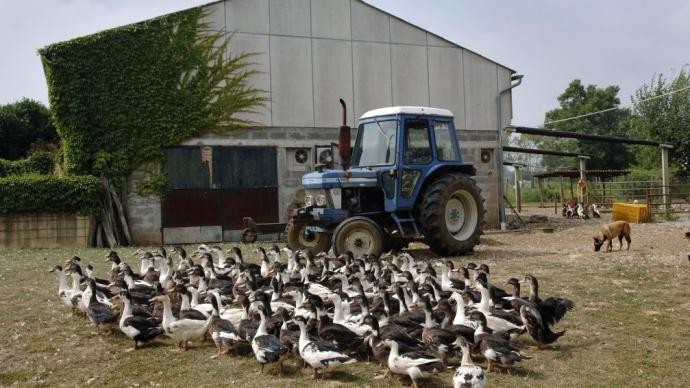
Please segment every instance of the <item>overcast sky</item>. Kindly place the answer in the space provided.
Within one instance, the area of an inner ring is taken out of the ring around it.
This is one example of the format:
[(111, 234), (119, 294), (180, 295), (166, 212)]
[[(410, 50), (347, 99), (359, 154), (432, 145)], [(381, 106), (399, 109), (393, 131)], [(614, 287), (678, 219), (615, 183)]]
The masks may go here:
[[(619, 85), (622, 104), (629, 105), (631, 94), (656, 73), (673, 74), (690, 62), (690, 0), (581, 0), (577, 1), (553, 0), (514, 1), (508, 0), (366, 0), (371, 4), (483, 55), (525, 75), (523, 84), (514, 91), (513, 103), (514, 111), (513, 123), (527, 125), (542, 123), (545, 111), (556, 107), (556, 98), (572, 79), (579, 78), (586, 84)], [(43, 72), (36, 50), (46, 45), (205, 3), (210, 1), (194, 0), (0, 0), (0, 105), (27, 97), (48, 103), (47, 89)]]

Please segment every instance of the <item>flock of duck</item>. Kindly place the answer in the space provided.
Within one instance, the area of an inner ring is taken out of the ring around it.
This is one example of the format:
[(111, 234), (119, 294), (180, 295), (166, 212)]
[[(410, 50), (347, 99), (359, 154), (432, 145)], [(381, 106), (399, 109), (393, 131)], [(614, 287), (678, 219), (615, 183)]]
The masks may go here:
[(448, 369), (459, 364), (452, 377), (453, 387), (484, 387), (487, 383), (487, 374), (481, 366), (473, 364), (473, 357), (486, 359), (488, 373), (496, 366), (506, 368), (529, 358), (511, 341), (527, 332), (539, 348), (552, 343), (566, 332), (551, 329), (575, 305), (570, 300), (556, 297), (540, 298), (537, 278), (527, 274), (523, 280), (529, 284), (529, 296), (521, 297), (519, 278), (507, 280), (513, 291), (508, 293), (492, 281), (489, 266), (470, 263), (456, 269), (450, 260), (417, 260), (408, 252), (392, 252), (379, 256), (354, 257), (349, 251), (335, 259), (326, 253), (294, 252), (286, 248), (256, 249), (262, 264), (245, 263), (241, 249), (234, 247), (226, 252), (221, 247), (201, 245), (192, 255), (176, 246), (168, 256), (165, 248), (153, 253), (139, 250), (135, 253), (140, 261), (138, 273), (112, 250), (106, 258), (111, 264), (108, 279), (97, 278), (90, 263), (84, 267), (81, 259), (76, 256), (53, 268), (59, 277), (58, 295), (65, 305), (86, 315), (100, 333), (102, 327), (111, 330), (116, 326), (134, 343), (133, 351), (158, 337), (169, 337), (180, 351), (186, 350), (190, 341), (201, 342), (210, 337), (217, 349), (214, 358), (232, 351), (243, 343), (250, 345), (262, 372), (266, 364), (276, 363), (282, 372), (283, 361), (290, 356), (301, 358), (316, 374), (334, 366), (375, 359), (390, 373), (409, 376), (415, 388), (419, 379)]

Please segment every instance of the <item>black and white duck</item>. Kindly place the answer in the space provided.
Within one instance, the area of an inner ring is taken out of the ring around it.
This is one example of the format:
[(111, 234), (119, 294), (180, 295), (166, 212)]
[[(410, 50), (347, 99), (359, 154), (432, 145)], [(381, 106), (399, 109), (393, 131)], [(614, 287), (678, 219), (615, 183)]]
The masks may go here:
[(93, 266), (90, 262), (86, 267), (86, 277), (95, 280), (96, 284), (101, 286), (106, 287), (110, 284), (110, 281), (106, 279), (96, 277), (95, 275), (95, 271)]
[(119, 322), (119, 328), (127, 337), (134, 341), (134, 347), (127, 350), (137, 350), (140, 343), (148, 342), (164, 333), (163, 329), (156, 320), (150, 317), (146, 317), (139, 315), (134, 315), (132, 311), (131, 297), (128, 291), (124, 290), (119, 293), (124, 305)]
[(502, 366), (512, 366), (514, 363), (531, 358), (520, 353), (519, 349), (513, 346), (508, 340), (501, 336), (489, 333), (486, 317), (481, 311), (475, 311), (470, 314), (470, 319), (476, 321), (478, 325), (475, 331), (475, 335), (474, 340), (475, 344), (474, 348), (479, 350), (487, 361), (487, 372), (491, 372), (492, 366), (495, 362)]
[(473, 342), (474, 338), (474, 326), (467, 325), (463, 324), (453, 324), (454, 317), (456, 315), (451, 306), (448, 300), (443, 299), (438, 302), (437, 309), (445, 314), (445, 316), (441, 324), (441, 328), (449, 331), (453, 333), (458, 337), (462, 336), (468, 341)]
[[(215, 296), (211, 298), (212, 312), (208, 327), (208, 331), (217, 349), (217, 354), (211, 358), (216, 358), (223, 354), (227, 353), (233, 346), (241, 340), (233, 324), (229, 321), (221, 318), (219, 314), (219, 309), (218, 300)], [(224, 347), (226, 350), (222, 351)]]
[(112, 308), (106, 304), (102, 303), (97, 300), (95, 287), (95, 280), (91, 279), (87, 279), (87, 287), (90, 291), (86, 312), (87, 316), (96, 327), (98, 333), (100, 333), (101, 326), (113, 324), (117, 322), (117, 316), (112, 310)]
[(491, 308), (489, 305), (490, 296), (489, 295), (489, 289), (486, 278), (483, 273), (480, 273), (476, 280), (476, 285), (482, 296), (481, 302), (477, 305), (477, 309), (484, 314), (489, 328), (494, 331), (510, 333), (514, 337), (525, 332), (525, 328), (519, 316), (505, 311), (498, 308)]
[(312, 340), (309, 336), (307, 330), (307, 325), (306, 320), (302, 317), (295, 317), (294, 322), (300, 327), (300, 334), (298, 343), (299, 355), (304, 361), (314, 369), (314, 378), (317, 378), (317, 371), (321, 369), (323, 377), (324, 369), (340, 365), (350, 364), (356, 362), (356, 360), (341, 352), (339, 348), (328, 342), (321, 340)]
[(384, 340), (384, 344), (390, 348), (388, 359), (388, 368), (391, 373), (409, 376), (412, 382), (414, 388), (418, 388), (417, 381), (421, 378), (444, 371), (446, 368), (444, 364), (441, 360), (426, 352), (419, 351), (403, 353), (399, 353), (399, 346), (397, 342), (393, 340)]
[(342, 325), (350, 330), (360, 336), (366, 336), (371, 332), (372, 328), (366, 324), (360, 323), (353, 321), (349, 321), (345, 319), (343, 309), (341, 297), (338, 293), (334, 293), (332, 301), (333, 301), (334, 307), (333, 323)]
[(532, 275), (528, 274), (524, 277), (530, 287), (529, 301), (535, 304), (537, 309), (539, 312), (543, 321), (551, 325), (555, 324), (563, 318), (567, 312), (573, 309), (575, 305), (571, 300), (558, 297), (552, 297), (542, 300), (539, 295), (539, 285), (537, 279)]
[(261, 365), (261, 372), (263, 373), (264, 366), (268, 363), (273, 363), (278, 362), (282, 373), (282, 366), (283, 356), (288, 353), (288, 348), (282, 344), (276, 336), (268, 333), (266, 325), (267, 318), (266, 316), (267, 312), (265, 306), (261, 303), (257, 303), (257, 309), (260, 316), (260, 323), (252, 340), (251, 345), (256, 359)]
[(341, 324), (333, 323), (331, 319), (326, 313), (323, 306), (323, 302), (317, 296), (313, 296), (309, 303), (318, 320), (318, 335), (322, 340), (327, 341), (344, 351), (350, 352), (359, 350), (364, 342), (364, 337), (358, 335), (351, 330)]
[(458, 340), (459, 346), (462, 352), (462, 356), (461, 365), (456, 369), (452, 380), (454, 388), (482, 388), (486, 386), (488, 382), (487, 376), (481, 367), (473, 364), (470, 354), (470, 345), (462, 338)]
[(178, 318), (181, 319), (189, 319), (200, 320), (204, 321), (211, 315), (195, 309), (191, 307), (191, 294), (183, 285), (179, 285), (175, 287), (175, 291), (180, 297), (181, 302), (180, 307)]
[(565, 334), (565, 330), (554, 332), (549, 324), (544, 320), (536, 307), (531, 303), (524, 303), (520, 308), (520, 315), (530, 335), (537, 343), (537, 347), (540, 349), (545, 345), (555, 342), (557, 339)]
[(447, 358), (455, 351), (455, 342), (457, 339), (458, 335), (450, 331), (438, 327), (432, 316), (432, 311), (431, 304), (428, 298), (423, 298), (422, 302), (424, 306), (425, 320), (424, 327), (421, 336), (422, 341), (429, 346), (429, 348), (437, 353), (441, 358), (445, 365)]
[(491, 282), (490, 275), (490, 271), (489, 266), (483, 263), (477, 268), (477, 272), (475, 281), (481, 277), (485, 280), (484, 285), (488, 289), (489, 293), (489, 303), (491, 307), (504, 308), (508, 309), (511, 307), (509, 302), (503, 298), (511, 296), (505, 290), (497, 286)]

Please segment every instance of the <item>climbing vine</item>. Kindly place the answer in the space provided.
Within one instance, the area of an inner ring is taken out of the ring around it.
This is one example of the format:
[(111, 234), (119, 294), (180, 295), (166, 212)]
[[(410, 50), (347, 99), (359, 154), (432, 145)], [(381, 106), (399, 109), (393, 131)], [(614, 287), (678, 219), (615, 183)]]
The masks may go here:
[(11, 175), (17, 175), (34, 173), (35, 174), (52, 174), (54, 167), (54, 155), (48, 152), (35, 152), (32, 155), (25, 159), (14, 161), (0, 159), (0, 177), (3, 177)]
[(222, 132), (253, 123), (238, 118), (237, 113), (254, 112), (265, 103), (262, 91), (249, 86), (248, 80), (256, 72), (249, 69), (251, 53), (227, 57), (231, 36), (210, 30), (203, 21), (205, 14), (200, 7), (51, 45), (40, 50), (49, 90), (49, 98), (57, 130), (62, 140), (63, 166), (69, 174), (88, 174), (110, 178), (124, 178), (143, 163), (162, 160), (164, 148), (205, 132)]

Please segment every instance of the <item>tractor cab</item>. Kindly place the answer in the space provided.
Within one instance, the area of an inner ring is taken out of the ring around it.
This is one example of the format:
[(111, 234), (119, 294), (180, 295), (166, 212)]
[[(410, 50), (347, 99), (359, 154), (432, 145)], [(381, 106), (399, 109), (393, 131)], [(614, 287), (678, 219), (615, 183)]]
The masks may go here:
[[(436, 209), (438, 214), (431, 216), (421, 209), (424, 201), (440, 201), (430, 191), (430, 186), (439, 179), (447, 186), (449, 177), (468, 177), (475, 174), (474, 166), (463, 162), (456, 135), (452, 112), (445, 109), (401, 106), (373, 110), (361, 115), (354, 145), (350, 152), (349, 126), (341, 126), (339, 149), (343, 170), (317, 171), (304, 175), (302, 181), (306, 194), (304, 207), (298, 209), (287, 227), (288, 246), (316, 251), (326, 251), (332, 246), (337, 255), (348, 249), (356, 254), (378, 254), (385, 249), (402, 247), (415, 240), (427, 239), (431, 229), (425, 225), (434, 217), (443, 219), (452, 247), (438, 250), (457, 253), (467, 249), (465, 243), (461, 246), (452, 242), (473, 237), (483, 215), (483, 209), (475, 206), (480, 193), (476, 187), (468, 192), (452, 193), (452, 198), (447, 198), (442, 209)], [(465, 230), (458, 238), (459, 230)]]

